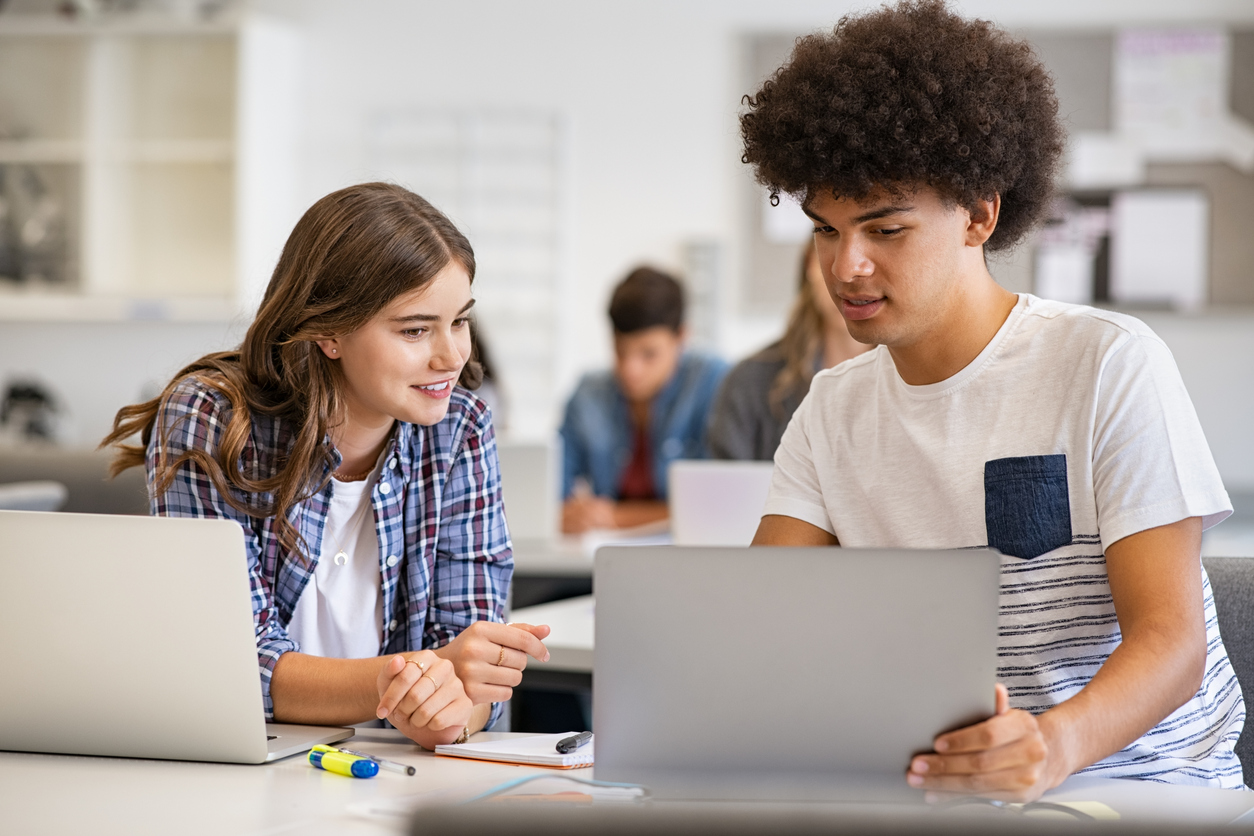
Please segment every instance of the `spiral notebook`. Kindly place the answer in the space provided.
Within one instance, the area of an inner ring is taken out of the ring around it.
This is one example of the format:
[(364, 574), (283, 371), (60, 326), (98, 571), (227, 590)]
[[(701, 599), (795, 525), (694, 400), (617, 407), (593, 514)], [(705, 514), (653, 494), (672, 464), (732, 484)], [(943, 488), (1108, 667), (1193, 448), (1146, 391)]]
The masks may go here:
[(563, 769), (589, 767), (593, 765), (593, 740), (569, 754), (561, 754), (556, 751), (557, 742), (576, 733), (576, 731), (558, 734), (535, 735), (482, 742), (440, 745), (435, 748), (436, 755)]

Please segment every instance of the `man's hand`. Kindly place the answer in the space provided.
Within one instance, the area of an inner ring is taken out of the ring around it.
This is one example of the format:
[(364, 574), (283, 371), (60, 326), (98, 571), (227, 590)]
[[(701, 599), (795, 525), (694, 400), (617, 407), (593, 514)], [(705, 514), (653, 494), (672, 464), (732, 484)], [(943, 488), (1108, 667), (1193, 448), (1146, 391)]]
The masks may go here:
[(429, 650), (395, 655), (382, 669), (377, 680), (379, 703), (376, 713), (378, 717), (388, 719), (397, 729), (423, 747), (430, 749), (437, 745), (455, 741), (470, 722), (473, 706), (454, 670), (453, 664)]
[(615, 511), (616, 503), (606, 498), (587, 494), (575, 494), (564, 502), (562, 514), (562, 532), (568, 534), (579, 534), (589, 530), (600, 529), (612, 529), (617, 527)]
[(938, 736), (934, 742), (935, 754), (919, 755), (912, 759), (906, 779), (911, 786), (940, 792), (982, 796), (1011, 801), (1032, 801), (1067, 778), (1066, 769), (1059, 775), (1054, 767), (1057, 757), (1050, 761), (1051, 749), (1043, 723), (1027, 711), (1010, 709), (1007, 691), (1003, 685), (996, 684), (996, 715), (983, 722)]
[(503, 624), (479, 620), (469, 626), (447, 645), (435, 650), (435, 654), (452, 663), (457, 676), (462, 682), (466, 694), (475, 705), (505, 701), (511, 698), (513, 688), (519, 684), (529, 656), (541, 661), (547, 661), (550, 655), (541, 640), (549, 635), (551, 629), (545, 625), (535, 626), (521, 623)]

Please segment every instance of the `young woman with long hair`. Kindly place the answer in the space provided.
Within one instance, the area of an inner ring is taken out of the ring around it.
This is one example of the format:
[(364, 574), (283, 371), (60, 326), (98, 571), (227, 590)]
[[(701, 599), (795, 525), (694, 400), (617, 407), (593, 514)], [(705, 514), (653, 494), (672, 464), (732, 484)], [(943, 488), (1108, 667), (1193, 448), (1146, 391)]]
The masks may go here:
[[(210, 354), (180, 370), (157, 399), (121, 409), (105, 443), (119, 446), (113, 472), (144, 465), (155, 515), (235, 519), (245, 531), (265, 716), (281, 722), (342, 725), (383, 717), (422, 746), (451, 742), (491, 724), (521, 678), (527, 657), (546, 658), (547, 627), (501, 623), (513, 562), (504, 515), (491, 413), (472, 392), (482, 375), (471, 357), (470, 309), (475, 262), (469, 242), (441, 213), (420, 197), (396, 185), (369, 183), (342, 189), (319, 200), (301, 217), (283, 250), (257, 315), (238, 350)], [(138, 433), (141, 446), (123, 443)]]
[(724, 380), (710, 414), (709, 439), (711, 457), (720, 459), (771, 460), (792, 415), (809, 390), (811, 380), (817, 372), (863, 353), (871, 347), (853, 339), (841, 314), (826, 288), (811, 240), (801, 256), (797, 292), (785, 332), (780, 339), (734, 366)]

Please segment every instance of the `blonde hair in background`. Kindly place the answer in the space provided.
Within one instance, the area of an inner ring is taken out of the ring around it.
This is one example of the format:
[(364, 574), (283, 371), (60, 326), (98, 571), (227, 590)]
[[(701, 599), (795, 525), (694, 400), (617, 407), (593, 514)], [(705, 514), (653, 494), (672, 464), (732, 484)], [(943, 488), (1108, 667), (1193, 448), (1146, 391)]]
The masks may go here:
[(816, 252), (812, 238), (803, 251), (800, 261), (798, 291), (791, 310), (785, 332), (777, 345), (785, 364), (773, 381), (769, 395), (769, 406), (776, 417), (783, 418), (783, 402), (791, 393), (806, 393), (815, 372), (815, 358), (821, 347), (825, 327), (822, 314), (816, 304), (813, 287), (807, 275), (810, 262)]

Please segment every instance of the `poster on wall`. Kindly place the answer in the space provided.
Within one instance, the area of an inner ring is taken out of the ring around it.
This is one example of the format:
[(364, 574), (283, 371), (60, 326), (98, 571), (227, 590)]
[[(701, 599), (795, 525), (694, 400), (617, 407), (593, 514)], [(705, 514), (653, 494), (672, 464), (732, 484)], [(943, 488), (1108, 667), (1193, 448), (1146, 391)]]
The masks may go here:
[(1177, 162), (1225, 161), (1242, 170), (1254, 170), (1254, 126), (1229, 111), (1231, 36), (1223, 29), (1124, 30), (1117, 35), (1114, 66), (1114, 124), (1121, 141), (1133, 144), (1147, 159)]

